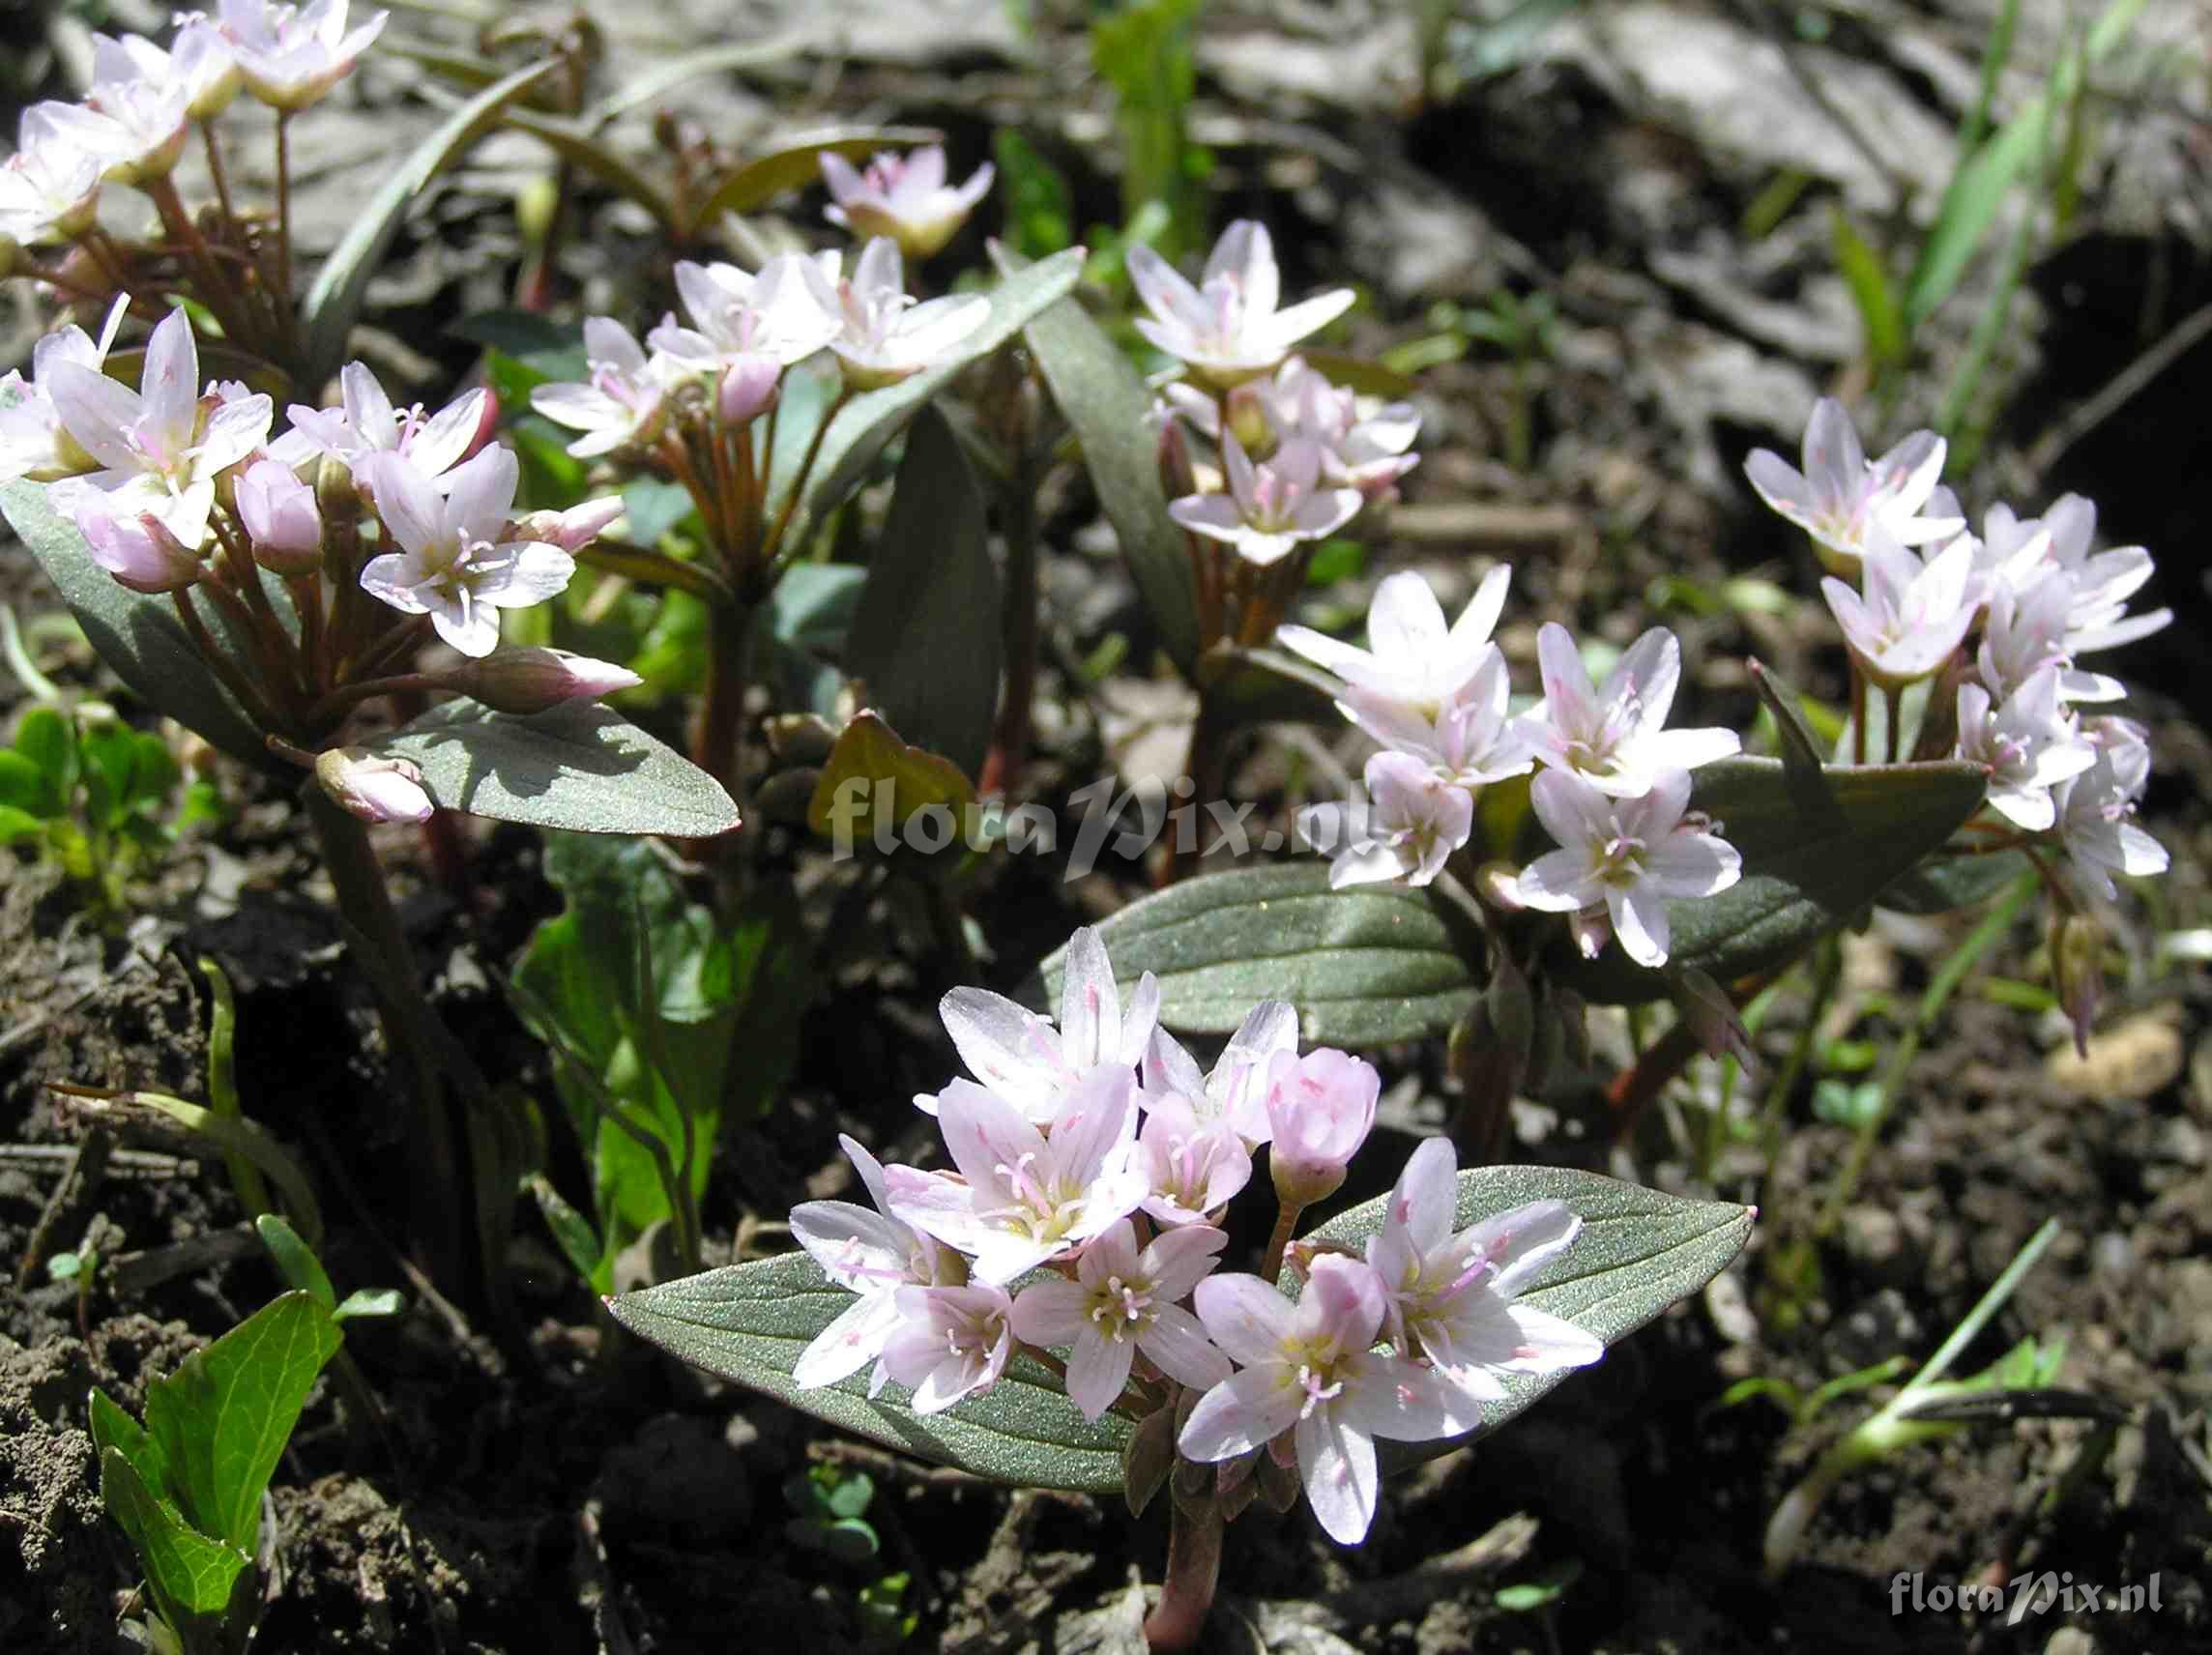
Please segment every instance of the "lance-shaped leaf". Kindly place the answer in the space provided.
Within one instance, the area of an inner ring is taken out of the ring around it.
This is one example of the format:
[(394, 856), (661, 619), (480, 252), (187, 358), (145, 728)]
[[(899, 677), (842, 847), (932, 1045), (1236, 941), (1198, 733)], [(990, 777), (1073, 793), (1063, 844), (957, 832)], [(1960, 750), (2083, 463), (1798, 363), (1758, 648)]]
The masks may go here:
[(1171, 519), (1159, 473), (1157, 442), (1149, 420), (1152, 398), (1133, 365), (1075, 299), (1055, 304), (1029, 325), (1024, 334), (1055, 400), (1076, 434), (1088, 472), (1168, 654), (1187, 676), (1196, 670), (1199, 643), (1195, 583), (1183, 533)]
[(789, 139), (777, 150), (743, 162), (720, 182), (699, 206), (690, 228), (694, 235), (713, 225), (724, 213), (752, 214), (786, 192), (817, 183), (821, 177), (821, 156), (830, 152), (852, 160), (863, 160), (884, 150), (941, 141), (943, 134), (933, 128), (889, 127), (834, 129)]
[(174, 1503), (153, 1492), (123, 1451), (111, 1445), (101, 1453), (101, 1496), (102, 1506), (131, 1539), (157, 1611), (184, 1638), (187, 1650), (220, 1649), (242, 1645), (252, 1596), (251, 1560), (247, 1551), (199, 1532), (182, 1517)]
[[(1612, 1346), (1653, 1320), (1672, 1304), (1702, 1289), (1736, 1256), (1749, 1236), (1755, 1209), (1730, 1203), (1692, 1200), (1570, 1168), (1488, 1167), (1460, 1172), (1455, 1231), (1529, 1202), (1556, 1199), (1583, 1219), (1581, 1234), (1514, 1299), (1565, 1320)], [(1421, 1443), (1382, 1443), (1384, 1469), (1402, 1468), (1461, 1445), (1511, 1420), (1568, 1377), (1502, 1374), (1506, 1401), (1485, 1406), (1482, 1425), (1465, 1437)], [(1362, 1204), (1319, 1227), (1309, 1238), (1344, 1245), (1363, 1254), (1366, 1241), (1382, 1230), (1388, 1197)], [(1295, 1297), (1300, 1284), (1288, 1268), (1277, 1285)]]
[(400, 729), (366, 744), (371, 752), (412, 761), (422, 771), (423, 787), (438, 806), (503, 821), (575, 831), (709, 837), (738, 827), (738, 810), (723, 788), (703, 770), (607, 707), (573, 702), (529, 717), (499, 713), (472, 700), (459, 699), (437, 706)]
[(409, 206), (465, 149), (499, 123), (505, 107), (559, 65), (550, 59), (514, 72), (472, 98), (424, 139), (382, 184), (320, 271), (301, 308), (306, 345), (301, 390), (312, 394), (337, 368), (353, 325), (359, 315), (370, 276), (379, 266)]
[(947, 421), (926, 408), (910, 428), (893, 496), (846, 643), (846, 666), (867, 688), (867, 699), (912, 742), (949, 759), (971, 776), (980, 771), (998, 701), (1001, 635), (999, 580), (988, 550), (983, 492)]
[(1883, 890), (1879, 906), (1909, 915), (1939, 915), (1977, 905), (2013, 886), (2032, 866), (2025, 856), (2016, 850), (1991, 855), (1965, 855), (1932, 860)]
[[(1725, 983), (1787, 964), (1831, 929), (1849, 922), (1930, 858), (1984, 801), (1987, 778), (1981, 767), (1961, 762), (1824, 769), (1827, 799), (1816, 808), (1808, 789), (1789, 785), (1782, 760), (1739, 757), (1707, 765), (1695, 772), (1691, 805), (1714, 819), (1716, 828), (1743, 857), (1739, 883), (1713, 897), (1668, 904), (1673, 935), (1669, 957)], [(1638, 967), (1614, 945), (1593, 961), (1583, 960), (1563, 938), (1550, 955), (1552, 976), (1596, 1002), (1632, 1003), (1659, 998), (1667, 991), (1663, 974)]]
[(875, 1401), (867, 1399), (865, 1372), (831, 1387), (801, 1391), (790, 1373), (810, 1341), (854, 1302), (853, 1294), (826, 1278), (810, 1257), (798, 1253), (712, 1271), (612, 1298), (607, 1307), (623, 1325), (681, 1359), (768, 1394), (812, 1416), (925, 1460), (1023, 1486), (1100, 1493), (1119, 1491), (1129, 1422), (1112, 1414), (1088, 1422), (1048, 1374), (1020, 1360), (995, 1387), (940, 1414), (921, 1417), (905, 1405), (903, 1388), (890, 1383)]
[[(0, 487), (0, 510), (69, 605), (94, 649), (131, 691), (152, 708), (174, 718), (233, 758), (254, 768), (279, 771), (247, 711), (208, 667), (176, 614), (171, 598), (129, 591), (96, 563), (74, 524), (51, 509), (45, 485), (17, 480)], [(250, 658), (242, 641), (232, 639), (225, 614), (214, 605), (201, 605), (200, 614), (219, 643), (236, 643), (239, 658)]]
[(183, 1517), (204, 1535), (248, 1553), (255, 1545), (263, 1493), (318, 1374), (341, 1342), (331, 1313), (308, 1292), (286, 1292), (148, 1387), (145, 1433), (159, 1448), (168, 1490)]
[[(1466, 918), (1422, 891), (1383, 886), (1330, 891), (1326, 863), (1318, 860), (1228, 872), (1184, 881), (1113, 915), (1097, 926), (1120, 980), (1130, 981), (1149, 970), (1160, 979), (1162, 1023), (1179, 1031), (1200, 1034), (1231, 1033), (1258, 1001), (1276, 998), (1296, 1005), (1306, 1041), (1353, 1048), (1371, 1047), (1445, 1032), (1467, 1010), (1479, 980), (1468, 962), (1480, 954)], [(1047, 958), (1025, 997), (1036, 1003), (1058, 1003), (1065, 948)]]
[[(886, 444), (956, 372), (1001, 346), (1041, 311), (1065, 295), (1079, 278), (1085, 253), (1074, 247), (1007, 277), (989, 295), (991, 310), (982, 324), (958, 343), (952, 354), (931, 367), (889, 386), (853, 397), (837, 411), (820, 446), (801, 510), (784, 544), (802, 545), (810, 523), (818, 521), (859, 484)], [(779, 456), (795, 432), (794, 408), (786, 403), (778, 448)], [(779, 464), (772, 491), (779, 501), (794, 484), (791, 473)]]

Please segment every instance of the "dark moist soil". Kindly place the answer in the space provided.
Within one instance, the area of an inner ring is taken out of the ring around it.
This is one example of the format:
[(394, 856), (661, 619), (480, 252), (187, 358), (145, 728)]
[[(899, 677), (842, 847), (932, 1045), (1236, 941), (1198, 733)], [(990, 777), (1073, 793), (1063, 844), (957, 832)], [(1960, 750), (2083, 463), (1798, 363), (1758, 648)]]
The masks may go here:
[[(2212, 1552), (2205, 1408), (2212, 1386), (2212, 1061), (2203, 976), (2147, 969), (2155, 932), (2204, 924), (2211, 749), (2190, 716), (2205, 594), (2166, 577), (2183, 622), (2123, 661), (2162, 760), (2146, 819), (2175, 855), (2154, 916), (2125, 909), (2132, 985), (2107, 1010), (2087, 1089), (2054, 1080), (2031, 1016), (1962, 995), (1902, 1089), (1899, 1109), (1834, 1238), (1807, 1240), (1849, 1140), (1799, 1095), (1774, 1170), (1724, 1158), (1716, 1185), (1694, 1186), (1658, 1110), (1618, 1155), (1588, 1083), (1520, 1115), (1517, 1158), (1575, 1162), (1762, 1205), (1745, 1259), (1503, 1434), (1391, 1483), (1368, 1545), (1342, 1552), (1303, 1513), (1252, 1512), (1232, 1532), (1214, 1647), (1389, 1650), (2188, 1651), (2207, 1645)], [(47, 1083), (205, 1094), (208, 954), (237, 985), (243, 1106), (302, 1157), (324, 1199), (334, 1279), (408, 1288), (406, 1316), (350, 1326), (346, 1346), (378, 1401), (365, 1417), (324, 1380), (272, 1491), (277, 1561), (262, 1649), (672, 1652), (725, 1647), (762, 1629), (798, 1647), (867, 1646), (861, 1588), (902, 1572), (917, 1645), (965, 1651), (1132, 1648), (1135, 1581), (1160, 1578), (1161, 1524), (1131, 1525), (1116, 1502), (1004, 1491), (836, 1437), (795, 1413), (667, 1361), (611, 1329), (526, 1216), (511, 1242), (522, 1316), (506, 1339), (426, 1300), (397, 1260), (408, 1180), (374, 1024), (290, 802), (236, 779), (234, 819), (179, 854), (124, 934), (102, 931), (70, 889), (20, 857), (0, 871), (0, 1266), (19, 1278), (0, 1302), (0, 1649), (105, 1652), (135, 1570), (101, 1509), (84, 1406), (95, 1384), (136, 1412), (145, 1384), (276, 1292), (213, 1154), (141, 1125), (100, 1125)], [(1563, 512), (1554, 539), (1470, 549), (1518, 560), (1511, 650), (1526, 668), (1535, 617), (1676, 625), (1701, 670), (1687, 722), (1745, 722), (1753, 705), (1736, 662), (1754, 649), (1804, 686), (1833, 693), (1837, 657), (1810, 630), (1645, 607), (1659, 577), (1805, 579), (1732, 480), (1750, 446), (1794, 446), (1789, 418), (1758, 429), (1724, 412), (1699, 427), (1721, 480), (1688, 481), (1683, 421), (1630, 342), (1711, 309), (1639, 277), (1654, 229), (1608, 181), (1659, 154), (1690, 223), (1732, 224), (1745, 205), (1733, 183), (1624, 115), (1579, 71), (1514, 73), (1397, 126), (1315, 117), (1398, 185), (1410, 177), (1554, 273), (1577, 341), (1537, 383), (1531, 474), (1496, 462), (1517, 393), (1495, 357), (1436, 369), (1408, 515), (1470, 499)], [(841, 1188), (835, 1132), (918, 1148), (904, 1098), (950, 1072), (931, 1008), (941, 985), (908, 916), (878, 909), (882, 959), (839, 973), (805, 1021), (800, 1070), (776, 1114), (725, 1134), (706, 1218), (724, 1258), (740, 1222)], [(1732, 1382), (1762, 1376), (1809, 1388), (1897, 1354), (1926, 1357), (2047, 1216), (2064, 1233), (1954, 1373), (1972, 1373), (2026, 1335), (2066, 1343), (2060, 1384), (2113, 1406), (2118, 1424), (2050, 1418), (1971, 1427), (1862, 1470), (1830, 1495), (1779, 1585), (1760, 1576), (1761, 1534), (1775, 1505), (1865, 1404), (1847, 1399), (1796, 1433), (1763, 1401), (1717, 1407)], [(471, 830), (469, 896), (436, 891), (411, 835), (385, 840), (409, 932), (444, 1012), (488, 1071), (549, 1095), (542, 1061), (488, 986), (556, 902), (524, 831)], [(2175, 371), (2071, 452), (2049, 487), (2091, 492), (2112, 538), (2186, 550), (2197, 479), (2170, 445), (2197, 421)], [(1271, 218), (1297, 286), (1382, 276), (1392, 250), (1346, 228), (1357, 180), (1332, 171), (1285, 191), (1265, 143), (1217, 148), (1227, 207)], [(1072, 927), (1142, 888), (1135, 869), (1069, 886), (1046, 863), (1013, 859), (974, 904), (1006, 984)], [(411, 339), (482, 305), (514, 229), (498, 196), (442, 203), (451, 273), (419, 279), (389, 321)], [(1090, 507), (1074, 489), (1057, 502), (1045, 589), (1074, 656), (1145, 626), (1125, 575), (1068, 548)], [(1852, 949), (1853, 1032), (1888, 1045), (1960, 923), (1878, 926)], [(2012, 418), (2021, 443), (2110, 372), (2116, 301), (2059, 309)], [(2046, 1572), (2103, 1590), (2157, 1586), (2156, 1614), (2060, 1606), (2035, 1612), (1893, 1611), (1892, 1581), (1999, 1586)], [(841, 1563), (787, 1526), (786, 1481), (824, 1462), (874, 1478), (875, 1563)], [(905, 66), (856, 73), (872, 115), (935, 120), (980, 144), (977, 102), (1003, 116), (1004, 85)], [(1049, 661), (1034, 794), (1062, 797), (1108, 767), (1090, 712)], [(1388, 1168), (1448, 1111), (1433, 1052), (1383, 1055), (1412, 1096), (1372, 1159)], [(1376, 558), (1467, 582), (1469, 541), (1409, 532)], [(1091, 153), (1039, 131), (1091, 217), (1113, 213), (1114, 184)], [(51, 1282), (45, 1261), (89, 1243), (138, 1288)], [(1238, 790), (1281, 817), (1286, 763), (1266, 747), (1245, 755)], [(18, 547), (0, 548), (0, 595), (23, 612), (50, 602)], [(582, 1161), (556, 1131), (551, 1176), (582, 1205)], [(1500, 1607), (1501, 1587), (1559, 1583), (1548, 1607)], [(2033, 978), (2027, 927), (1990, 970)], [(2054, 294), (2082, 272), (2055, 261), (2032, 279)], [(1786, 1003), (1764, 1042), (1772, 1060), (1795, 1031)], [(2092, 273), (2148, 254), (2126, 237)], [(2161, 433), (2154, 467), (2126, 432)]]

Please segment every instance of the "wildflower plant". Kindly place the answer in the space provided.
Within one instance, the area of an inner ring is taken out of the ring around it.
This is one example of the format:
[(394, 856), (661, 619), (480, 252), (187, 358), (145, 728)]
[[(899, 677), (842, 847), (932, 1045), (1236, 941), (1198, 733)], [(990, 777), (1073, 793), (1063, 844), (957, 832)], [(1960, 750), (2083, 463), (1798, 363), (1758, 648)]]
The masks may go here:
[[(1140, 1518), (1167, 1492), (1171, 1560), (1147, 1634), (1155, 1648), (1189, 1647), (1212, 1600), (1225, 1524), (1260, 1499), (1283, 1510), (1301, 1497), (1339, 1544), (1358, 1544), (1376, 1520), (1381, 1473), (1495, 1428), (1724, 1266), (1749, 1234), (1748, 1208), (1660, 1195), (1582, 1172), (1523, 1168), (1458, 1171), (1448, 1142), (1421, 1144), (1389, 1194), (1300, 1234), (1302, 1214), (1338, 1190), (1372, 1133), (1380, 1079), (1366, 1060), (1331, 1047), (1301, 1051), (1296, 1013), (1281, 1002), (1253, 1006), (1210, 1074), (1157, 1021), (1162, 986), (1148, 973), (1124, 993), (1096, 933), (1079, 930), (1069, 944), (1056, 1021), (983, 990), (955, 989), (942, 1006), (946, 1031), (971, 1074), (916, 1102), (937, 1118), (950, 1169), (881, 1164), (856, 1140), (842, 1140), (870, 1204), (813, 1200), (790, 1215), (801, 1252), (711, 1271), (608, 1300), (618, 1321), (678, 1355), (903, 1450), (1019, 1485), (1121, 1493)], [(1262, 1258), (1233, 1259), (1226, 1224), (1265, 1155), (1277, 1212)]]

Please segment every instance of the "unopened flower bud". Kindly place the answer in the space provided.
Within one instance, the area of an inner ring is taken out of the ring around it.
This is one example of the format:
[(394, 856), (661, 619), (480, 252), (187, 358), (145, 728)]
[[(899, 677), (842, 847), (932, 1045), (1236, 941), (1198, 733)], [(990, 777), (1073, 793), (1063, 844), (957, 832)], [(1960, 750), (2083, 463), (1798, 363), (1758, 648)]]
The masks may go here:
[(290, 468), (275, 460), (261, 459), (251, 464), (236, 477), (234, 509), (247, 531), (256, 562), (283, 576), (305, 575), (319, 566), (322, 555), (322, 521), (315, 489), (305, 482)]
[(549, 647), (527, 647), (500, 651), (467, 662), (444, 676), (443, 684), (500, 711), (524, 715), (540, 712), (572, 700), (597, 698), (642, 683), (640, 676), (618, 665)]
[(733, 429), (744, 426), (768, 411), (776, 398), (782, 369), (775, 358), (764, 353), (750, 352), (735, 356), (719, 381), (717, 410), (722, 422)]
[(572, 554), (590, 542), (626, 510), (619, 496), (588, 501), (566, 510), (538, 510), (509, 524), (508, 538), (550, 544)]
[(319, 754), (314, 767), (316, 779), (327, 794), (346, 811), (366, 822), (422, 822), (433, 813), (434, 805), (423, 785), (422, 771), (409, 761), (380, 756), (359, 746), (328, 749)]
[(1261, 396), (1265, 382), (1253, 381), (1237, 387), (1227, 394), (1228, 430), (1255, 462), (1266, 459), (1277, 447), (1275, 432)]
[(2051, 927), (2049, 948), (2054, 992), (2073, 1028), (2078, 1054), (2085, 1058), (2087, 1041), (2103, 995), (2105, 938), (2102, 926), (2093, 913), (2076, 912), (2055, 916)]
[(198, 553), (183, 544), (157, 515), (150, 511), (134, 515), (111, 514), (95, 504), (78, 510), (75, 520), (95, 562), (130, 590), (145, 594), (164, 594), (185, 588), (198, 581), (201, 570)]
[(1341, 1186), (1350, 1161), (1373, 1127), (1380, 1091), (1380, 1075), (1370, 1064), (1340, 1050), (1324, 1047), (1300, 1057), (1289, 1052), (1278, 1052), (1268, 1063), (1266, 1110), (1271, 1130), (1270, 1168), (1279, 1198), (1286, 1205), (1306, 1206), (1325, 1198)]
[(1477, 869), (1473, 883), (1473, 893), (1489, 908), (1498, 913), (1509, 915), (1525, 912), (1526, 908), (1520, 897), (1518, 883), (1519, 869), (1509, 861), (1492, 860), (1484, 863)]
[(327, 520), (350, 519), (360, 516), (364, 504), (352, 472), (345, 462), (333, 453), (321, 457), (314, 476), (314, 483), (320, 514)]

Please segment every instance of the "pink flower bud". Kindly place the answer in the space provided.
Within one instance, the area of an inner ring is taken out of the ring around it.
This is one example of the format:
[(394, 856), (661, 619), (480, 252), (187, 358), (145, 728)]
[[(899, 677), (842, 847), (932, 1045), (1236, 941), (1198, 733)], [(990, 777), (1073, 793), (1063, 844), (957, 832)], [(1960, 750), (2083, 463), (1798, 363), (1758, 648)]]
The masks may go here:
[(1269, 1060), (1266, 1110), (1271, 1129), (1270, 1167), (1280, 1200), (1287, 1205), (1304, 1206), (1325, 1198), (1341, 1185), (1350, 1161), (1373, 1127), (1380, 1091), (1380, 1075), (1370, 1064), (1337, 1049), (1322, 1048), (1300, 1057), (1289, 1052), (1278, 1053)]
[(186, 588), (199, 579), (200, 560), (152, 511), (131, 515), (113, 514), (94, 496), (78, 506), (74, 519), (95, 562), (130, 590), (146, 594), (162, 594)]
[(776, 397), (782, 365), (772, 356), (755, 351), (735, 356), (721, 378), (716, 404), (721, 421), (731, 428), (742, 427), (768, 411)]
[(274, 460), (264, 459), (253, 462), (236, 480), (235, 508), (247, 531), (256, 561), (280, 575), (306, 575), (320, 565), (322, 549), (322, 522), (315, 490), (289, 468)]
[(422, 771), (409, 761), (379, 756), (358, 746), (327, 749), (316, 758), (315, 778), (328, 795), (348, 812), (367, 822), (422, 822), (432, 814), (435, 805), (422, 785)]
[(521, 714), (537, 713), (575, 699), (595, 699), (643, 682), (638, 675), (614, 664), (545, 646), (502, 650), (482, 658), (471, 660), (445, 677), (445, 685), (504, 712)]
[(538, 509), (509, 524), (507, 538), (547, 543), (571, 554), (592, 541), (626, 509), (620, 497), (609, 497), (586, 502), (564, 511)]

